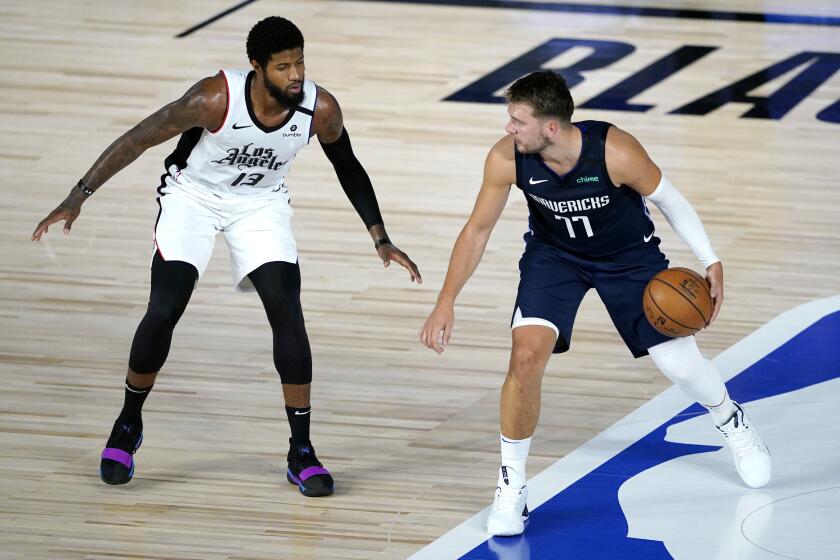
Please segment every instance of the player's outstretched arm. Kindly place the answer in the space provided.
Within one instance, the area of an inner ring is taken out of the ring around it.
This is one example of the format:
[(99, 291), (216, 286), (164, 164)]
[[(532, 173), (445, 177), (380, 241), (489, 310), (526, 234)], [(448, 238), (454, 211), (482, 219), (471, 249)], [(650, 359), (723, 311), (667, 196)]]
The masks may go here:
[(64, 220), (64, 234), (69, 233), (73, 223), (80, 213), (83, 202), (105, 182), (140, 156), (146, 149), (162, 143), (185, 131), (195, 127), (214, 129), (222, 122), (227, 104), (226, 81), (221, 73), (213, 77), (203, 79), (192, 87), (179, 99), (165, 106), (146, 118), (111, 144), (100, 156), (84, 176), (71, 190), (67, 197), (44, 219), (38, 224), (31, 239), (38, 242), (51, 224)]
[(402, 251), (391, 242), (387, 234), (370, 178), (353, 152), (348, 133), (344, 126), (342, 112), (336, 99), (326, 90), (319, 88), (317, 102), (313, 119), (313, 134), (317, 135), (324, 152), (332, 164), (344, 192), (363, 221), (370, 234), (377, 252), (385, 267), (392, 261), (396, 261), (408, 270), (412, 280), (422, 284), (422, 279), (416, 264)]
[(642, 146), (633, 136), (613, 126), (608, 133), (606, 145), (606, 158), (609, 176), (615, 185), (625, 184), (637, 191), (657, 206), (673, 229), (689, 247), (706, 268), (710, 291), (714, 304), (710, 322), (716, 319), (723, 301), (723, 271), (721, 262), (715, 253), (701, 220), (694, 209), (681, 193), (674, 187), (648, 155)]
[(508, 198), (511, 186), (515, 181), (514, 145), (511, 137), (505, 137), (492, 148), (485, 161), (483, 182), (470, 217), (460, 233), (453, 248), (446, 277), (435, 306), (419, 333), (419, 339), (425, 346), (441, 354), (449, 342), (454, 324), (454, 302), (463, 287), (474, 272), (480, 262), (493, 229), (501, 214)]

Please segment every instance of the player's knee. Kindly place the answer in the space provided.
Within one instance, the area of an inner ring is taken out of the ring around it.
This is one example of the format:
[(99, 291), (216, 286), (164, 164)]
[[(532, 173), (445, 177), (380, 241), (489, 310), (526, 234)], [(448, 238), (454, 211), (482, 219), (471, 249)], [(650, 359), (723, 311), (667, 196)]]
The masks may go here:
[(512, 351), (508, 376), (519, 381), (532, 381), (541, 377), (543, 359), (539, 352), (534, 349), (526, 347), (517, 347)]
[(191, 295), (191, 289), (179, 289), (173, 286), (153, 288), (144, 320), (150, 322), (159, 328), (170, 330), (174, 328), (185, 310)]
[(702, 369), (697, 367), (699, 364), (688, 362), (679, 364), (675, 363), (671, 364), (667, 367), (660, 367), (660, 369), (666, 377), (670, 379), (674, 383), (679, 385), (690, 380), (696, 376)]
[(133, 341), (129, 358), (129, 368), (134, 372), (140, 374), (158, 373), (167, 359), (173, 331), (185, 308), (188, 297), (182, 298), (165, 294), (153, 293), (146, 312), (138, 328)]
[(293, 301), (287, 298), (278, 298), (264, 304), (268, 321), (272, 329), (280, 329), (287, 326), (297, 314), (298, 308)]
[(683, 382), (703, 373), (709, 366), (708, 360), (703, 357), (699, 350), (693, 337), (682, 337), (660, 344), (649, 349), (649, 353), (654, 362), (663, 374), (675, 383)]
[(183, 307), (178, 305), (178, 302), (171, 298), (153, 298), (150, 302), (144, 319), (155, 326), (156, 328), (170, 330), (174, 329), (183, 312)]

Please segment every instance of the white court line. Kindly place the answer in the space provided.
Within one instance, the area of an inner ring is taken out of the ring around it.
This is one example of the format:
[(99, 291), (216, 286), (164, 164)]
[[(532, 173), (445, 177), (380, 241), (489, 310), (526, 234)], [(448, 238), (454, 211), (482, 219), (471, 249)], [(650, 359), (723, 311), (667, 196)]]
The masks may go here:
[[(654, 418), (670, 419), (691, 404), (679, 389), (672, 386), (659, 395), (529, 480), (529, 509), (533, 510), (650, 432), (650, 423), (645, 421)], [(814, 301), (798, 306), (779, 315), (713, 359), (727, 381), (759, 360), (822, 318), (840, 309), (840, 295)], [(489, 538), (484, 529), (489, 506), (411, 556), (408, 560), (438, 560), (460, 557)], [(620, 439), (611, 433), (613, 428), (623, 426)]]

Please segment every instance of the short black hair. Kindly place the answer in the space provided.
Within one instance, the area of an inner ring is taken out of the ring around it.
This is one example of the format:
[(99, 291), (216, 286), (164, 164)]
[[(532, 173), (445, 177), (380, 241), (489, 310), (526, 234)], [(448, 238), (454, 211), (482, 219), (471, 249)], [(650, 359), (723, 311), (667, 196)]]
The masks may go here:
[(284, 18), (276, 16), (271, 16), (260, 21), (250, 30), (246, 43), (246, 49), (249, 60), (254, 60), (263, 68), (274, 53), (297, 48), (303, 49), (304, 41), (302, 33), (292, 22)]
[(527, 103), (533, 108), (534, 116), (539, 118), (554, 117), (564, 122), (570, 122), (574, 109), (574, 103), (564, 78), (557, 73), (549, 70), (544, 70), (531, 73), (517, 80), (506, 90), (505, 95), (508, 103)]

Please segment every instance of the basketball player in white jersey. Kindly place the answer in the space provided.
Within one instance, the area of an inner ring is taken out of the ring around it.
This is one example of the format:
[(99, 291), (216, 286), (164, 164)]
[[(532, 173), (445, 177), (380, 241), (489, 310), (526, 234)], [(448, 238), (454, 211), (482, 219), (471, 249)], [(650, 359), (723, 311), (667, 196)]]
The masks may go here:
[(300, 303), (300, 276), (296, 246), (290, 225), (292, 210), (285, 177), (296, 154), (316, 134), (347, 196), (367, 227), (374, 247), (386, 267), (392, 260), (407, 268), (413, 281), (422, 282), (415, 264), (389, 240), (369, 177), (354, 155), (338, 103), (330, 93), (304, 77), (303, 35), (292, 22), (272, 16), (257, 23), (248, 34), (246, 48), (252, 69), (247, 71), (225, 70), (198, 82), (181, 98), (149, 116), (109, 146), (59, 206), (37, 225), (32, 237), (38, 241), (51, 224), (64, 220), (64, 234), (68, 234), (86, 199), (115, 174), (149, 148), (181, 134), (176, 150), (165, 161), (166, 172), (158, 189), (160, 210), (155, 228), (150, 303), (135, 335), (129, 358), (124, 404), (101, 456), (100, 476), (107, 484), (124, 484), (133, 478), (135, 465), (133, 456), (142, 442), (141, 408), (169, 352), (173, 330), (209, 260), (217, 233), (222, 232), (230, 250), (235, 289), (242, 291), (256, 290), (264, 305), (273, 334), (274, 362), (281, 379), (291, 433), (287, 477), (306, 496), (324, 496), (334, 493), (333, 478), (316, 457), (309, 435), (312, 361)]
[(743, 409), (732, 401), (716, 367), (700, 353), (693, 336), (671, 339), (652, 328), (642, 310), (642, 292), (652, 276), (668, 267), (644, 201), (653, 202), (706, 268), (714, 305), (711, 321), (717, 316), (723, 299), (723, 270), (697, 213), (662, 173), (635, 138), (609, 123), (598, 121), (571, 122), (574, 105), (564, 79), (551, 71), (540, 71), (519, 79), (506, 91), (509, 117), (506, 136), (497, 142), (486, 159), (483, 182), (471, 216), (456, 241), (438, 302), (420, 332), (421, 342), (441, 354), (453, 333), (455, 298), (478, 265), (493, 228), (503, 210), (513, 183), (525, 194), (529, 209), (529, 227), (525, 235), (525, 251), (520, 262), (520, 283), (512, 319), (512, 347), (509, 369), (501, 394), (501, 464), (495, 498), (487, 523), (488, 532), (499, 537), (521, 534), (528, 516), (525, 466), (539, 415), (541, 380), (550, 355), (568, 351), (577, 308), (586, 292), (594, 287), (607, 308), (614, 325), (635, 358), (649, 354), (660, 370), (692, 399), (705, 406), (732, 451), (737, 471), (746, 485), (761, 488), (771, 477), (770, 456)]

